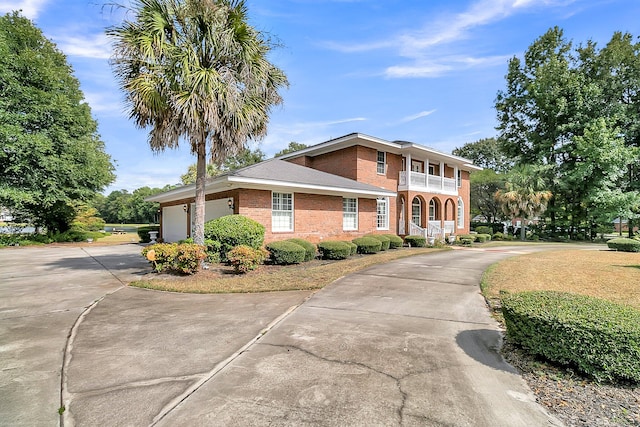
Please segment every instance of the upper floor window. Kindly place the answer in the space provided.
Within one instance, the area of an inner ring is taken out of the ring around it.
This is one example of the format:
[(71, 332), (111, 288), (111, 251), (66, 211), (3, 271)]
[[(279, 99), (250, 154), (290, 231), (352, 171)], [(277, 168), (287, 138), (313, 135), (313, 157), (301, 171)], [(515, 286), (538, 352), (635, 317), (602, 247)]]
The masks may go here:
[(458, 188), (462, 186), (462, 171), (458, 169), (457, 172), (457, 186)]
[(380, 174), (385, 174), (386, 170), (386, 152), (378, 151), (377, 154), (377, 173)]
[(272, 192), (272, 231), (276, 232), (281, 231), (293, 231), (293, 193), (280, 193)]
[(377, 230), (388, 230), (389, 226), (389, 203), (388, 198), (377, 198)]
[(356, 198), (343, 198), (343, 230), (349, 231), (350, 230), (358, 230), (358, 204)]
[(435, 169), (434, 165), (430, 165), (432, 164), (428, 165), (428, 174), (431, 175), (435, 175)]

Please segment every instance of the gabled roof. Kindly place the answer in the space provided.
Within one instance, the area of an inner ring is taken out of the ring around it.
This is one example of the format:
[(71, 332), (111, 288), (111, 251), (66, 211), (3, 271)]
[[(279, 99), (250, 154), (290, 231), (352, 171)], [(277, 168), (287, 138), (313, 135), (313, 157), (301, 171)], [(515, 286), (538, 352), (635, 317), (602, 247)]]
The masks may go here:
[[(210, 194), (239, 188), (258, 189), (344, 196), (370, 198), (396, 196), (396, 192), (306, 167), (276, 158), (268, 160), (218, 176), (209, 179), (205, 186), (205, 194)], [(149, 197), (145, 201), (166, 202), (194, 197), (195, 193), (195, 183)]]
[(405, 141), (390, 141), (360, 133), (352, 133), (347, 135), (317, 144), (294, 152), (288, 153), (279, 158), (288, 159), (306, 156), (313, 157), (356, 145), (366, 146), (367, 147), (400, 155), (409, 155), (416, 156), (420, 158), (428, 158), (433, 161), (443, 161), (452, 164), (456, 164), (463, 169), (471, 171), (476, 170), (482, 170), (482, 168), (474, 165), (471, 160), (445, 153), (439, 151), (421, 144)]

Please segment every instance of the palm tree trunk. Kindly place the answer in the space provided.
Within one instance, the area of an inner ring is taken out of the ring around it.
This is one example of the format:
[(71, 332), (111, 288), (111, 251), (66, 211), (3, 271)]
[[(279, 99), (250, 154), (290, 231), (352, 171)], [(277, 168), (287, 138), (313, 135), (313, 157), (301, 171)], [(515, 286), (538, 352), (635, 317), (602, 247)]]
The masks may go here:
[(526, 224), (525, 218), (522, 218), (521, 228), (520, 229), (521, 241), (525, 241), (526, 239), (526, 235), (525, 222)]
[(204, 245), (205, 199), (206, 169), (207, 158), (206, 157), (206, 138), (202, 138), (197, 142), (196, 185), (195, 210), (194, 228), (192, 231), (193, 240), (195, 244)]

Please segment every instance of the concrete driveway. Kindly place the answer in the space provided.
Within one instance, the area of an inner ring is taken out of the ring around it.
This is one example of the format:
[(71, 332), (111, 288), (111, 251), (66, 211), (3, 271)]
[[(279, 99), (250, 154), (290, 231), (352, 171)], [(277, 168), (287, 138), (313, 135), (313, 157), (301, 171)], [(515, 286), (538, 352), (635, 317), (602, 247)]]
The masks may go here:
[[(413, 257), (381, 265), (347, 276), (314, 294), (306, 292), (218, 295), (182, 295), (126, 287), (122, 285), (148, 269), (136, 244), (112, 247), (89, 246), (81, 248), (12, 249), (0, 250), (0, 420), (0, 425), (129, 426), (318, 425), (540, 426), (561, 424), (539, 407), (523, 381), (497, 353), (502, 338), (495, 322), (490, 318), (478, 288), (481, 272), (493, 262), (534, 249), (521, 247), (482, 250), (466, 249)], [(56, 411), (62, 406), (66, 407), (61, 418)]]

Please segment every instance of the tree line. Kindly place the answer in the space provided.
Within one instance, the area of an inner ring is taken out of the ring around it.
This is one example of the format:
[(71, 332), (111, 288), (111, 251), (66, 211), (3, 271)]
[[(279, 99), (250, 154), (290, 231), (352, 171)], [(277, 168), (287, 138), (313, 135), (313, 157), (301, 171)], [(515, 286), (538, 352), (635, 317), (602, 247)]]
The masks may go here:
[(593, 231), (599, 227), (609, 225), (617, 218), (629, 221), (629, 235), (640, 217), (640, 46), (631, 34), (616, 32), (602, 49), (590, 40), (575, 47), (571, 41), (566, 40), (561, 29), (556, 27), (550, 29), (528, 48), (522, 59), (515, 57), (509, 61), (505, 89), (498, 92), (495, 103), (499, 125), (497, 137), (478, 141), (454, 150), (454, 154), (469, 158), (486, 169), (471, 175), (472, 191), (471, 202), (475, 212), (489, 219), (539, 216), (547, 233), (575, 236), (582, 230)]

